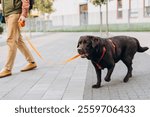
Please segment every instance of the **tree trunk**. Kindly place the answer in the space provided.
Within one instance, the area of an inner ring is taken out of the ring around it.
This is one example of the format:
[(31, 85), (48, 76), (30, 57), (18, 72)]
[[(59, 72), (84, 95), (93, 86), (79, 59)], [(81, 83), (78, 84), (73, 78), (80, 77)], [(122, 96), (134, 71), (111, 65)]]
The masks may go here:
[(107, 38), (109, 34), (108, 35), (109, 31), (108, 18), (108, 0), (107, 0), (106, 7), (106, 32)]
[(102, 35), (102, 13), (101, 8), (101, 4), (99, 5), (100, 11), (100, 28), (99, 26), (100, 30), (100, 35)]

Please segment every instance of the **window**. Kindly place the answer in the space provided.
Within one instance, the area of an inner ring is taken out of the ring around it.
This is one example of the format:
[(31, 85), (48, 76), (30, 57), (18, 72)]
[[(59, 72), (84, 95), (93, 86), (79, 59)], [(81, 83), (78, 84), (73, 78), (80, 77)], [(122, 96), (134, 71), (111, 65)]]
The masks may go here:
[(88, 11), (88, 7), (87, 4), (82, 4), (84, 5), (80, 5), (80, 12), (87, 12)]
[(118, 18), (122, 18), (123, 17), (122, 4), (122, 0), (117, 0), (117, 16)]
[(130, 4), (129, 2), (130, 6), (129, 4), (130, 9), (130, 13), (129, 11), (130, 14), (130, 17), (133, 18), (137, 18), (138, 16), (138, 0), (130, 0)]
[(87, 25), (88, 23), (88, 4), (84, 4), (80, 5), (80, 25)]
[(150, 16), (150, 0), (144, 0), (144, 16)]

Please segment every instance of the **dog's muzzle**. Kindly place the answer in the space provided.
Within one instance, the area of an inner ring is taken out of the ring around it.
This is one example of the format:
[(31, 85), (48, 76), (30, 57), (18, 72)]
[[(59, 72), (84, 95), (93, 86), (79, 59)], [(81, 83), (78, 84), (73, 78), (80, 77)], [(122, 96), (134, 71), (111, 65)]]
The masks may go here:
[(87, 58), (88, 54), (81, 48), (79, 48), (77, 49), (79, 54), (80, 54), (81, 58)]

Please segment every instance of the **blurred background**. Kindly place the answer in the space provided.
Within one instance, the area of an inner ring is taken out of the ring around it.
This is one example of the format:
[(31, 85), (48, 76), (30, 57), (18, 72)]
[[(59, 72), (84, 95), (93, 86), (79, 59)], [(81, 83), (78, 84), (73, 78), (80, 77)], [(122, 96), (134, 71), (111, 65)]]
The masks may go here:
[[(101, 32), (118, 31), (116, 32), (123, 31), (150, 31), (150, 0), (34, 0), (34, 5), (32, 9), (30, 10), (29, 15), (26, 22), (26, 26), (24, 30), (29, 31), (39, 32), (58, 31), (90, 31), (95, 32), (99, 31)], [(0, 24), (1, 28), (2, 26), (5, 32), (5, 24)]]

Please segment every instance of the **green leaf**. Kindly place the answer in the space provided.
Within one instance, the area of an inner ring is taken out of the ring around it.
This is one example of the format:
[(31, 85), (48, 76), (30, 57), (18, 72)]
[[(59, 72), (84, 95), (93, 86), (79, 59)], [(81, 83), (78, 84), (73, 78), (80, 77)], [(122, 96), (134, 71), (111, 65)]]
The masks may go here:
[(35, 0), (34, 8), (37, 9), (43, 13), (50, 13), (54, 11), (53, 6), (52, 8), (54, 0)]
[(96, 6), (100, 5), (108, 3), (107, 2), (107, 0), (90, 0), (91, 3)]

